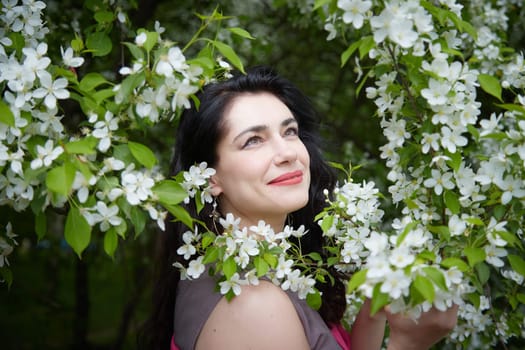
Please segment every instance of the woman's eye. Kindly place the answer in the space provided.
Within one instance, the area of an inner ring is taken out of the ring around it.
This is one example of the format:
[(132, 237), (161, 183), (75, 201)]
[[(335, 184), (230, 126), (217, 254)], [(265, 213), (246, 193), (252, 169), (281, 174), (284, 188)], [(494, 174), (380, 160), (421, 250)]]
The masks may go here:
[(297, 136), (299, 132), (297, 127), (291, 127), (287, 129), (286, 128), (284, 135), (287, 136)]
[(250, 146), (255, 145), (261, 142), (262, 142), (262, 138), (259, 136), (253, 136), (249, 138), (245, 142), (242, 147), (243, 149)]

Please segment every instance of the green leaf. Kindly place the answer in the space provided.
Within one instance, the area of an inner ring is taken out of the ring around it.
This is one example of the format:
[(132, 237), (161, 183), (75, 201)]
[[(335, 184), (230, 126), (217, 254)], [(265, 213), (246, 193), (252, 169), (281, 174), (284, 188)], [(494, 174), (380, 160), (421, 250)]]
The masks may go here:
[(202, 243), (202, 248), (205, 249), (212, 243), (214, 242), (216, 236), (215, 235), (215, 234), (209, 231), (203, 234)]
[(152, 191), (158, 198), (161, 203), (173, 205), (181, 203), (188, 195), (188, 194), (181, 184), (176, 181), (172, 180), (162, 180), (155, 185), (152, 189)]
[(230, 61), (233, 66), (243, 73), (245, 73), (245, 71), (242, 62), (238, 56), (230, 46), (224, 43), (216, 41), (212, 41), (212, 43), (226, 59)]
[(131, 153), (137, 161), (149, 169), (150, 169), (156, 164), (157, 160), (153, 152), (146, 146), (136, 142), (129, 141), (128, 144)]
[(0, 122), (5, 124), (11, 127), (15, 127), (15, 118), (9, 106), (2, 100), (0, 100)]
[(502, 95), (502, 89), (500, 83), (498, 79), (490, 75), (484, 74), (479, 74), (478, 79), (480, 83), (481, 88), (487, 93), (495, 97), (500, 101), (503, 102), (501, 95)]
[(462, 162), (464, 161), (460, 152), (450, 153), (451, 152), (446, 152), (446, 154), (450, 159), (451, 160), (447, 160), (447, 164), (456, 172), (458, 172)]
[(146, 214), (137, 206), (132, 206), (129, 214), (130, 220), (135, 230), (135, 237), (139, 236), (144, 230), (147, 220)]
[(460, 210), (460, 204), (458, 195), (454, 192), (453, 191), (445, 190), (444, 193), (444, 201), (446, 206), (452, 213), (453, 214), (459, 214)]
[(76, 171), (74, 166), (70, 163), (64, 163), (63, 165), (52, 169), (47, 173), (46, 180), (46, 184), (49, 190), (56, 193), (66, 196), (68, 195), (73, 183), (75, 176)]
[(359, 51), (360, 55), (360, 59), (361, 59), (368, 54), (371, 49), (376, 45), (373, 36), (365, 36), (360, 40)]
[(193, 219), (190, 214), (186, 211), (186, 209), (179, 205), (173, 205), (163, 204), (164, 207), (174, 216), (177, 221), (181, 221), (184, 224), (189, 228), (193, 230)]
[(344, 67), (348, 60), (359, 47), (360, 43), (360, 41), (354, 41), (341, 55), (341, 63), (340, 68)]
[(79, 88), (84, 91), (87, 92), (94, 90), (97, 87), (104, 84), (108, 84), (109, 82), (99, 73), (94, 72), (90, 72), (83, 77), (79, 84)]
[(469, 270), (469, 266), (462, 259), (453, 257), (451, 257), (445, 259), (441, 261), (441, 266), (448, 268), (455, 267), (459, 269), (460, 271), (464, 272)]
[(87, 136), (87, 137), (77, 140), (69, 142), (64, 145), (65, 150), (67, 153), (78, 154), (82, 154), (87, 155), (96, 153), (95, 149), (98, 143), (98, 139), (92, 136)]
[(143, 50), (136, 45), (132, 43), (126, 42), (122, 43), (127, 47), (134, 59), (138, 61), (140, 60), (144, 60), (145, 55), (144, 54)]
[(472, 225), (480, 226), (484, 226), (484, 222), (480, 219), (476, 217), (468, 217), (470, 218), (466, 218), (465, 221)]
[(111, 23), (114, 19), (115, 18), (113, 12), (107, 11), (97, 11), (94, 16), (94, 18), (98, 23), (102, 24)]
[(490, 270), (489, 266), (485, 263), (480, 263), (476, 265), (475, 268), (477, 272), (479, 280), (481, 284), (481, 285), (485, 285), (489, 279), (490, 277)]
[(275, 268), (277, 266), (278, 262), (278, 258), (274, 255), (268, 252), (266, 252), (265, 254), (264, 252), (263, 258), (268, 264), (271, 268)]
[(413, 285), (418, 292), (425, 298), (425, 300), (431, 303), (434, 301), (435, 296), (435, 292), (433, 283), (427, 278), (423, 276), (419, 275), (417, 275), (413, 281)]
[(227, 279), (230, 279), (237, 271), (237, 265), (232, 255), (223, 262), (222, 270), (224, 275)]
[(110, 53), (112, 49), (112, 42), (108, 35), (102, 32), (95, 32), (88, 35), (86, 41), (87, 50), (91, 51), (93, 56), (104, 56)]
[(349, 281), (346, 289), (348, 294), (352, 293), (355, 290), (366, 281), (366, 277), (367, 271), (366, 269), (362, 269), (352, 275), (351, 279)]
[(269, 266), (267, 262), (260, 256), (255, 256), (253, 262), (254, 260), (254, 265), (256, 270), (257, 276), (258, 277), (264, 276), (269, 270)]
[(519, 256), (511, 254), (509, 254), (508, 257), (509, 262), (511, 266), (516, 272), (525, 277), (525, 261)]
[(314, 11), (323, 6), (331, 2), (331, 0), (315, 0), (314, 7), (313, 6), (313, 11)]
[(231, 27), (233, 28), (226, 28), (234, 34), (241, 37), (252, 40), (256, 39), (249, 33), (249, 32), (244, 29), (236, 27)]
[(154, 32), (149, 31), (145, 31), (146, 35), (147, 38), (143, 46), (146, 50), (149, 53), (157, 43), (158, 41), (159, 34), (157, 32), (153, 31)]
[(104, 238), (104, 250), (109, 257), (114, 258), (114, 254), (118, 245), (118, 237), (114, 229), (110, 229), (105, 233)]
[(525, 305), (525, 294), (521, 293), (518, 293), (516, 296), (517, 299), (520, 303)]
[(445, 240), (448, 241), (450, 240), (450, 231), (448, 227), (449, 226), (442, 226), (444, 225), (436, 226), (428, 225), (427, 227), (429, 231), (435, 234), (436, 234)]
[(71, 42), (71, 46), (74, 51), (75, 52), (79, 52), (83, 50), (84, 48), (84, 43), (82, 39), (75, 33), (75, 39), (72, 39)]
[(89, 244), (91, 237), (91, 227), (83, 216), (80, 212), (78, 208), (72, 207), (69, 211), (66, 219), (64, 236), (66, 241), (73, 249), (77, 255), (81, 258), (81, 254)]
[(486, 257), (486, 255), (485, 251), (481, 248), (471, 247), (465, 247), (464, 250), (465, 255), (467, 258), (470, 266), (473, 267), (478, 263), (484, 261)]
[(310, 307), (314, 310), (319, 310), (322, 304), (322, 300), (321, 296), (319, 292), (314, 292), (316, 293), (309, 293), (306, 297), (306, 301), (309, 307)]
[(321, 225), (320, 225), (324, 233), (325, 232), (326, 232), (333, 226), (334, 218), (332, 215), (326, 215), (321, 222)]
[(35, 218), (35, 231), (37, 235), (39, 241), (46, 235), (47, 231), (47, 217), (45, 213), (44, 212), (40, 212)]
[(218, 259), (219, 255), (219, 251), (218, 247), (214, 246), (210, 246), (206, 251), (203, 260), (202, 264), (209, 264), (214, 262)]
[(389, 298), (388, 294), (387, 294), (380, 292), (380, 286), (379, 284), (374, 287), (373, 294), (371, 302), (371, 315), (375, 314), (379, 311), (385, 306), (389, 303)]
[(425, 267), (422, 269), (429, 278), (441, 289), (445, 291), (449, 290), (448, 289), (446, 285), (446, 281), (444, 276), (442, 272), (438, 269), (434, 267)]

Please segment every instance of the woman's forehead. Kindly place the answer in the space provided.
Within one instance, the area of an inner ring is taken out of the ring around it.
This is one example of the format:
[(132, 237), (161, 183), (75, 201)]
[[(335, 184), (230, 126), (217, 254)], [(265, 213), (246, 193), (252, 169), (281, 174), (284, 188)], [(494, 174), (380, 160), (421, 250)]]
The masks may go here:
[(235, 97), (229, 107), (225, 111), (223, 118), (224, 123), (230, 131), (233, 129), (241, 129), (255, 124), (268, 125), (274, 123), (280, 123), (282, 119), (288, 119), (294, 116), (289, 109), (277, 96), (267, 92), (261, 92), (259, 93), (246, 93)]

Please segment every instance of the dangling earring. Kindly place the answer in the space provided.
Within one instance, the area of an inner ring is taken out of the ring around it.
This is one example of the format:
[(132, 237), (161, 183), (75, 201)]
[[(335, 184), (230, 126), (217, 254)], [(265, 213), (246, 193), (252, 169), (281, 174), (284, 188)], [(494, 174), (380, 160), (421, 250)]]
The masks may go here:
[(212, 206), (212, 210), (209, 216), (212, 220), (213, 228), (215, 229), (215, 233), (219, 233), (218, 225), (220, 217), (221, 217), (220, 213), (217, 208), (217, 197), (213, 196)]
[(215, 225), (215, 223), (219, 220), (221, 216), (219, 211), (217, 209), (217, 197), (214, 196), (213, 198), (212, 205), (212, 210), (209, 216), (211, 217)]

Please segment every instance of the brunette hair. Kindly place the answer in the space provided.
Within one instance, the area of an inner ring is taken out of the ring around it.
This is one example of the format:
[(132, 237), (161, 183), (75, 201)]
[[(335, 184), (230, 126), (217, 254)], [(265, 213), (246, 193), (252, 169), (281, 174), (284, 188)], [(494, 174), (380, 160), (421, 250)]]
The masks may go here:
[[(205, 161), (213, 168), (218, 159), (216, 148), (224, 130), (223, 115), (235, 97), (245, 93), (268, 92), (279, 98), (291, 111), (299, 124), (299, 136), (309, 153), (311, 180), (309, 192), (309, 200), (306, 206), (289, 215), (294, 225), (304, 225), (310, 231), (301, 238), (301, 247), (305, 253), (316, 252), (323, 254), (322, 231), (314, 220), (315, 215), (319, 213), (326, 204), (324, 189), (332, 190), (337, 180), (332, 169), (323, 158), (318, 133), (319, 123), (317, 114), (309, 100), (297, 87), (268, 67), (254, 67), (245, 74), (238, 74), (227, 80), (212, 83), (204, 87), (197, 95), (199, 102), (183, 112), (179, 124), (174, 152), (170, 168), (170, 175), (174, 175), (183, 170), (187, 170), (190, 166)], [(188, 229), (180, 223), (168, 220), (166, 230), (159, 238), (158, 273), (153, 292), (153, 310), (139, 337), (139, 347), (146, 349), (168, 349), (173, 332), (174, 312), (177, 286), (180, 278), (178, 270), (171, 265), (177, 261), (185, 263), (176, 251), (182, 244), (182, 233)], [(322, 291), (323, 302), (319, 313), (327, 324), (338, 323), (342, 317), (346, 306), (343, 283), (337, 278), (335, 284), (325, 283), (318, 283), (317, 288)], [(190, 204), (186, 208), (191, 214), (205, 222), (209, 227), (213, 227), (211, 221), (211, 205), (206, 206), (197, 216), (194, 206)]]

